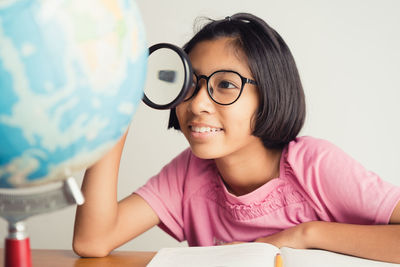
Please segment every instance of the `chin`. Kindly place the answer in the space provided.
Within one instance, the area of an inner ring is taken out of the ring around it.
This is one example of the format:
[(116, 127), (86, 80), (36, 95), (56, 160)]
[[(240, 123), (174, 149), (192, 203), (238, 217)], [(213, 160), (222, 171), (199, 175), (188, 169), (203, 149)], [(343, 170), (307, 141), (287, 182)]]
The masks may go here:
[(203, 159), (214, 159), (218, 158), (222, 156), (221, 150), (217, 149), (214, 147), (210, 149), (210, 146), (192, 145), (191, 144), (191, 149), (193, 154), (197, 157)]

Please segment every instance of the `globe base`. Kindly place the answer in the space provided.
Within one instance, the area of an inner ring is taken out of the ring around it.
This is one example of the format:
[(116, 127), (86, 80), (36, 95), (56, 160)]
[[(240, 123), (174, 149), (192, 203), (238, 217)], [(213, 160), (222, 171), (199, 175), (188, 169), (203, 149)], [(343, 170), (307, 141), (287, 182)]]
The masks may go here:
[(5, 241), (5, 267), (32, 267), (31, 259), (30, 244), (24, 221), (28, 218), (35, 215), (47, 213), (56, 210), (75, 204), (81, 205), (84, 201), (83, 196), (74, 178), (70, 177), (61, 183), (57, 183), (54, 187), (45, 191), (41, 190), (37, 190), (34, 192), (27, 193), (23, 190), (15, 189), (0, 190), (0, 207), (2, 207), (2, 212), (0, 216), (4, 218), (8, 223), (9, 234)]
[[(18, 232), (13, 231), (12, 228), (16, 229), (21, 227), (15, 227), (15, 224), (10, 224), (10, 230), (9, 235), (13, 236), (6, 238), (5, 245), (5, 267), (32, 267), (31, 255), (30, 246), (30, 241), (28, 237), (23, 238), (19, 239), (18, 235), (25, 235), (25, 231), (18, 230)], [(19, 225), (23, 224), (23, 222), (18, 222)]]

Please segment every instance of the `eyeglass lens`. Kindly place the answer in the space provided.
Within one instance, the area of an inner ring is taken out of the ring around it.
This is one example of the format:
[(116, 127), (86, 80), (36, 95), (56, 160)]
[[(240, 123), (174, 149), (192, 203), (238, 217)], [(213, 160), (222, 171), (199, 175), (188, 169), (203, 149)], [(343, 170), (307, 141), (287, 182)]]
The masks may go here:
[[(223, 71), (219, 71), (212, 74), (208, 79), (208, 93), (213, 100), (218, 103), (223, 104), (230, 104), (237, 100), (240, 94), (242, 87), (242, 79), (240, 75), (234, 72)], [(201, 87), (201, 79), (207, 81), (207, 76), (199, 76), (199, 77), (194, 74), (193, 77), (193, 84), (186, 97), (185, 100), (191, 98), (196, 91), (197, 86)]]

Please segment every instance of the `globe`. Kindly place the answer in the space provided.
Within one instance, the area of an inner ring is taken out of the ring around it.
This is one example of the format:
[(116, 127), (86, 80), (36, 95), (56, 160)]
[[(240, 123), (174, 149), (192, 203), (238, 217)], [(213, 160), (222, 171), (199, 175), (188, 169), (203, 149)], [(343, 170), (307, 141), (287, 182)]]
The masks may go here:
[(64, 179), (68, 176), (91, 165), (112, 147), (127, 129), (143, 94), (142, 90), (146, 74), (147, 50), (143, 25), (138, 8), (132, 0), (0, 0), (0, 188), (15, 188), (26, 187)]

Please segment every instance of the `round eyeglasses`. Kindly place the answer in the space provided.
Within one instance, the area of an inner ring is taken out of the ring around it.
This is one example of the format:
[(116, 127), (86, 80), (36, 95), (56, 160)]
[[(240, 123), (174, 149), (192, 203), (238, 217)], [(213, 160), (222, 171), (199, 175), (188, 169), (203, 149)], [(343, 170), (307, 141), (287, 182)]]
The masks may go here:
[(205, 79), (207, 86), (207, 90), (208, 94), (213, 101), (218, 104), (223, 105), (230, 105), (237, 101), (242, 93), (244, 85), (247, 83), (251, 84), (256, 85), (256, 81), (244, 77), (235, 71), (229, 70), (219, 70), (214, 72), (209, 76), (193, 74), (193, 83), (187, 94), (187, 97), (185, 97), (184, 102), (192, 98), (196, 95), (200, 88), (199, 83), (201, 79)]

